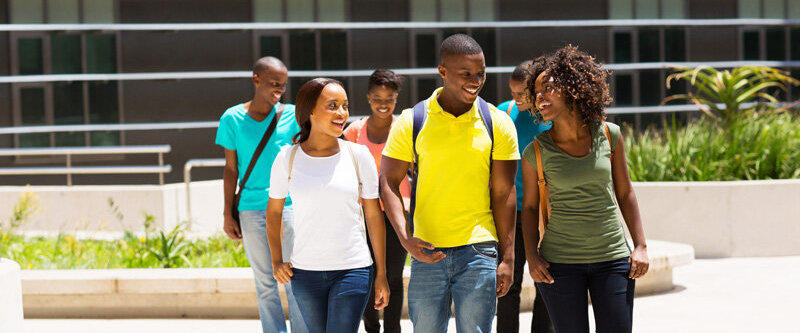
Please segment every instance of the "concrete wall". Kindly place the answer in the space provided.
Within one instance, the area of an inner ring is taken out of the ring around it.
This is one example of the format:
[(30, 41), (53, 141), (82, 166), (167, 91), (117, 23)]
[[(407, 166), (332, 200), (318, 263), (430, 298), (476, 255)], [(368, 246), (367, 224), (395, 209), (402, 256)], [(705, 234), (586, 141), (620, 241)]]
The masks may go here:
[(4, 258), (0, 258), (0, 332), (21, 332), (23, 328), (23, 304), (20, 266), (15, 262)]
[[(727, 257), (800, 255), (800, 219), (800, 180), (780, 180), (776, 181), (634, 183), (647, 238), (685, 243), (694, 247), (698, 257)], [(7, 217), (23, 191), (33, 191), (40, 199), (41, 211), (32, 217), (22, 230), (101, 231), (141, 230), (144, 212), (152, 214), (161, 226), (170, 228), (180, 222), (189, 221), (186, 209), (186, 192), (183, 184), (170, 184), (162, 187), (153, 185), (133, 186), (89, 186), (59, 187), (0, 187), (0, 216)], [(191, 186), (191, 230), (204, 233), (222, 231), (222, 180), (193, 182)], [(109, 205), (109, 197), (117, 203), (124, 218), (119, 222)]]

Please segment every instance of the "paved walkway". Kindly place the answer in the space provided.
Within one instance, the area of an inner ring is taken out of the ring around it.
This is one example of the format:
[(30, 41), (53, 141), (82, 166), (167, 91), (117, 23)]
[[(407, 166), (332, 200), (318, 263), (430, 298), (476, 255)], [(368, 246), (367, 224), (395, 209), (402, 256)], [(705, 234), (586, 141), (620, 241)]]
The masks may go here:
[[(689, 333), (694, 332), (800, 332), (796, 318), (800, 307), (800, 256), (788, 257), (716, 259), (696, 260), (692, 265), (676, 268), (674, 279), (677, 288), (671, 292), (637, 298), (634, 323), (636, 332), (658, 333), (663, 332)], [(260, 332), (259, 322), (255, 320), (195, 320), (191, 319), (95, 320), (85, 319), (63, 320), (38, 320), (26, 320), (26, 333), (51, 333), (56, 332), (79, 333), (163, 333), (187, 332), (198, 333), (237, 332)], [(530, 323), (531, 313), (523, 313), (520, 320), (524, 323)], [(411, 322), (404, 320), (404, 331), (411, 332)], [(455, 332), (455, 324), (451, 319), (450, 332)]]

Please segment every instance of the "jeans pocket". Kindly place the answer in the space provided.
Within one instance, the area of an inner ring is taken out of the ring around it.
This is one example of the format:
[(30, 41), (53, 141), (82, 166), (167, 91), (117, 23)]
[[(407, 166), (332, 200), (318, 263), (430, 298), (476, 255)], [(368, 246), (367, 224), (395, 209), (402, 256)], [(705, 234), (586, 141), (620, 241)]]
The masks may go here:
[(496, 246), (492, 243), (478, 243), (474, 244), (469, 245), (477, 255), (492, 259), (497, 259), (498, 255)]

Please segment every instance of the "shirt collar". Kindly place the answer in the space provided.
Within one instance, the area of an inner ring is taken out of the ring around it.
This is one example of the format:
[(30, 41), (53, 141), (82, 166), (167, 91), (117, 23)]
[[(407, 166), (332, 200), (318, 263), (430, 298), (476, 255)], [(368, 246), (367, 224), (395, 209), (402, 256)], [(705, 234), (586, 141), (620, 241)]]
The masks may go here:
[(477, 105), (478, 103), (477, 98), (473, 103), (471, 109), (464, 115), (462, 115), (457, 118), (451, 114), (443, 110), (437, 99), (443, 88), (439, 86), (427, 100), (427, 106), (428, 110), (432, 113), (439, 113), (451, 119), (463, 119), (465, 115), (472, 118), (480, 118)]

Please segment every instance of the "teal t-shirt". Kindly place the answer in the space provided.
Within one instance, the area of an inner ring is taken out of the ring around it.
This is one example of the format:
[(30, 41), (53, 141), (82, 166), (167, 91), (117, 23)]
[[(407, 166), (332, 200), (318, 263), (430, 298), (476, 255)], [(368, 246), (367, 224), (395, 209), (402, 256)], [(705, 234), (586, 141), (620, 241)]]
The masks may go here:
[[(539, 123), (530, 111), (520, 111), (517, 107), (513, 100), (500, 103), (497, 108), (504, 112), (508, 112), (509, 106), (513, 104), (510, 114), (509, 114), (514, 122), (517, 131), (520, 153), (522, 155), (524, 148), (528, 146), (535, 138), (539, 134), (551, 128), (552, 122)], [(515, 180), (515, 184), (517, 197), (517, 210), (521, 210), (523, 203), (523, 179), (521, 165), (518, 164)]]
[[(275, 158), (282, 146), (291, 145), (291, 138), (301, 130), (295, 118), (295, 106), (291, 104), (285, 104), (284, 110), (274, 132), (267, 143), (258, 160), (242, 192), (239, 204), (239, 211), (252, 210), (266, 210), (270, 179), (270, 171)], [(278, 106), (273, 107), (268, 116), (259, 122), (250, 117), (241, 103), (230, 108), (222, 115), (216, 136), (216, 144), (237, 152), (237, 159), (238, 177), (240, 182), (260, 141), (273, 119)], [(291, 200), (287, 197), (286, 206), (291, 205)]]

